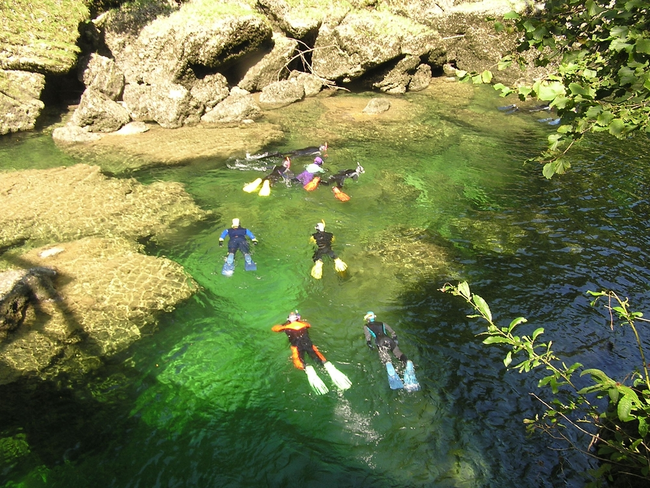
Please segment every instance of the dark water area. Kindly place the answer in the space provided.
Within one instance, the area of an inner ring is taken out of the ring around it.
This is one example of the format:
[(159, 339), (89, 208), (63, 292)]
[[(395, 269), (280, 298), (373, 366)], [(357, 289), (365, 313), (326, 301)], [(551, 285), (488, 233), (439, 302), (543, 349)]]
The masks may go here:
[[(557, 354), (569, 364), (578, 361), (621, 380), (640, 362), (632, 332), (616, 326), (612, 332), (605, 309), (591, 306), (587, 290), (611, 289), (630, 299), (633, 311), (650, 309), (648, 246), (648, 139), (623, 141), (593, 136), (573, 154), (571, 172), (546, 181), (537, 165), (522, 163), (541, 149), (553, 129), (537, 122), (533, 114), (504, 115), (495, 108), (508, 103), (486, 87), (446, 96), (441, 88), (404, 96), (411, 108), (392, 121), (368, 122), (345, 116), (346, 101), (371, 95), (340, 94), (340, 104), (321, 105), (316, 101), (291, 106), (274, 115), (287, 134), (280, 151), (331, 142), (325, 164), (332, 172), (362, 164), (367, 172), (344, 186), (352, 200), (340, 203), (325, 186), (310, 194), (298, 187), (275, 186), (268, 198), (242, 192), (242, 187), (261, 173), (229, 170), (223, 160), (203, 160), (172, 168), (154, 168), (131, 175), (146, 184), (155, 180), (180, 181), (201, 207), (215, 212), (211, 221), (176, 233), (147, 250), (180, 262), (202, 287), (196, 296), (162, 319), (156, 333), (107, 361), (103, 368), (86, 377), (64, 377), (48, 382), (29, 381), (0, 387), (0, 487), (234, 487), (245, 486), (464, 487), (581, 487), (594, 463), (541, 435), (527, 436), (523, 420), (543, 411), (530, 392), (549, 398), (537, 385), (544, 372), (525, 374), (504, 370), (502, 348), (481, 345), (482, 325), (459, 298), (437, 291), (446, 282), (468, 281), (473, 291), (488, 300), (496, 322), (505, 325), (519, 315), (527, 318), (521, 334), (543, 327)], [(311, 338), (321, 351), (354, 382), (350, 390), (338, 392), (322, 369), (319, 374), (331, 388), (327, 395), (315, 396), (304, 374), (292, 367), (286, 336), (269, 330), (296, 307), (312, 325)], [(421, 392), (391, 391), (377, 353), (366, 349), (361, 320), (369, 309), (398, 332), (401, 348), (415, 362)], [(84, 162), (61, 153), (45, 132), (0, 139), (0, 170), (45, 168)], [(224, 251), (217, 246), (218, 236), (237, 216), (261, 241), (253, 250), (258, 272), (244, 272), (241, 257), (231, 279), (220, 274)], [(334, 249), (350, 267), (346, 279), (335, 274), (332, 261), (326, 261), (322, 281), (310, 278), (312, 248), (307, 239), (322, 218), (336, 237)], [(647, 349), (650, 332), (644, 323), (640, 331)], [(301, 168), (309, 159), (295, 158), (293, 168)], [(571, 433), (577, 443), (585, 448), (589, 441)]]

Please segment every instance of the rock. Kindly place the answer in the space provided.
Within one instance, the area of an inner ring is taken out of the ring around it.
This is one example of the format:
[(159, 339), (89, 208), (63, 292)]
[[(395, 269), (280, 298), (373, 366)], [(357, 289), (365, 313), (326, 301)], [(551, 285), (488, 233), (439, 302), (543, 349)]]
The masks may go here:
[(432, 71), (430, 66), (426, 64), (420, 64), (417, 68), (415, 73), (412, 77), (408, 85), (408, 91), (421, 91), (427, 88), (431, 82), (432, 76)]
[(261, 108), (255, 101), (250, 93), (245, 90), (236, 87), (231, 90), (230, 95), (213, 109), (202, 116), (201, 122), (206, 123), (225, 123), (240, 122), (246, 119), (255, 119), (261, 117)]
[(43, 267), (37, 267), (26, 270), (12, 270), (0, 273), (0, 343), (6, 338), (7, 334), (17, 329), (23, 322), (27, 313), (26, 309), (30, 302), (50, 298), (55, 295), (51, 280), (56, 274), (54, 270)]
[(280, 108), (303, 99), (305, 95), (304, 85), (296, 79), (290, 79), (273, 83), (264, 88), (261, 93), (259, 99), (260, 106), (267, 109)]
[(6, 384), (26, 374), (35, 374), (43, 378), (50, 377), (62, 372), (78, 374), (101, 364), (102, 359), (125, 349), (155, 325), (157, 313), (171, 311), (177, 304), (191, 296), (198, 288), (195, 282), (189, 278), (180, 265), (167, 259), (142, 254), (138, 244), (123, 239), (88, 238), (69, 242), (57, 243), (66, 251), (42, 259), (42, 249), (35, 249), (21, 256), (19, 261), (33, 263), (37, 267), (29, 270), (13, 270), (8, 272), (24, 276), (24, 296), (28, 296), (22, 325), (7, 333), (4, 341), (0, 343), (0, 384)]
[(0, 215), (0, 248), (7, 248), (22, 243), (35, 244), (71, 240), (83, 237), (101, 235), (119, 236), (135, 240), (143, 238), (155, 238), (166, 233), (175, 225), (187, 225), (205, 218), (207, 213), (196, 206), (181, 184), (158, 182), (148, 185), (143, 185), (131, 179), (117, 179), (105, 177), (97, 166), (79, 165), (42, 170), (25, 170), (0, 174), (0, 207), (3, 211)]
[(196, 100), (184, 86), (167, 81), (162, 81), (157, 85), (135, 84), (127, 84), (124, 89), (123, 99), (126, 108), (135, 121), (154, 121), (165, 128), (176, 128), (186, 125), (197, 124), (204, 109), (202, 104)]
[(45, 77), (41, 74), (10, 70), (0, 70), (0, 135), (20, 131), (30, 130), (34, 128), (37, 119), (45, 105), (39, 98), (45, 85)]
[(98, 140), (102, 138), (101, 134), (94, 133), (90, 132), (87, 128), (83, 128), (73, 124), (67, 124), (67, 126), (55, 128), (52, 133), (52, 136), (55, 141), (59, 143), (86, 143)]
[(271, 84), (287, 77), (289, 71), (287, 67), (292, 60), (298, 46), (298, 42), (294, 39), (290, 39), (278, 33), (274, 33), (273, 38), (274, 45), (272, 50), (268, 53), (258, 62), (248, 70), (238, 85), (241, 88), (250, 92), (258, 91)]
[(295, 79), (301, 84), (302, 84), (305, 92), (305, 97), (312, 97), (317, 95), (322, 90), (325, 85), (324, 80), (312, 74), (296, 71), (292, 71), (289, 77), (290, 80)]
[(86, 128), (91, 132), (112, 132), (119, 129), (131, 120), (129, 113), (123, 106), (113, 100), (103, 93), (92, 88), (87, 88), (82, 95), (80, 102), (72, 117), (71, 122), (79, 127)]
[(322, 24), (312, 54), (312, 68), (315, 75), (331, 80), (351, 81), (360, 77), (370, 70), (403, 56), (422, 56), (435, 47), (439, 37), (436, 31), (402, 17), (395, 16), (384, 12), (363, 11), (350, 13), (339, 25)]
[(2, 32), (2, 43), (0, 49), (0, 69), (36, 72), (44, 74), (57, 74), (62, 75), (68, 73), (77, 64), (77, 56), (80, 50), (77, 44), (79, 37), (79, 25), (88, 20), (90, 16), (86, 0), (68, 0), (64, 2), (35, 2), (31, 0), (12, 0), (8, 3), (3, 3), (0, 18), (0, 28)]
[(80, 60), (79, 69), (81, 72), (80, 80), (84, 83), (87, 88), (91, 88), (100, 92), (113, 100), (118, 100), (124, 87), (124, 76), (112, 59), (94, 53)]
[(229, 95), (229, 88), (227, 79), (220, 73), (206, 75), (204, 78), (195, 81), (191, 89), (190, 93), (194, 99), (204, 105), (207, 109), (211, 109), (224, 99)]
[(371, 77), (372, 87), (386, 93), (395, 94), (401, 94), (405, 93), (415, 71), (420, 62), (419, 57), (413, 56), (406, 56), (378, 76), (374, 77), (374, 82)]
[(372, 98), (363, 110), (363, 113), (372, 114), (377, 114), (385, 112), (389, 109), (391, 105), (390, 101), (384, 98)]
[(292, 38), (303, 40), (310, 37), (314, 37), (322, 23), (326, 21), (336, 25), (351, 11), (351, 4), (338, 0), (333, 0), (321, 3), (291, 2), (284, 0), (258, 0), (258, 4), (264, 13), (287, 35)]
[(165, 15), (155, 12), (147, 12), (148, 5), (143, 5), (138, 8), (123, 8), (112, 13), (107, 18), (104, 29), (106, 43), (129, 84), (160, 85), (162, 81), (178, 83), (183, 80), (200, 78), (196, 70), (215, 73), (219, 67), (228, 65), (255, 52), (259, 47), (271, 39), (272, 32), (268, 21), (245, 2), (214, 2), (208, 9), (200, 2), (184, 2), (179, 9), (168, 9)]
[(138, 121), (127, 124), (113, 134), (117, 135), (129, 135), (140, 134), (148, 131), (149, 127), (143, 122)]

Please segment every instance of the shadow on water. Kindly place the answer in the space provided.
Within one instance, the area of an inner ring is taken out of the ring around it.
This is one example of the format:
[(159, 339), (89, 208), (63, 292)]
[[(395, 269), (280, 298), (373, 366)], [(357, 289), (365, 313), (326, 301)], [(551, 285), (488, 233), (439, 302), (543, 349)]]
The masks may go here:
[[(577, 154), (572, 173), (547, 181), (536, 166), (521, 163), (543, 145), (549, 130), (528, 116), (505, 116), (495, 109), (504, 100), (480, 88), (461, 96), (436, 88), (395, 99), (393, 118), (372, 120), (359, 115), (369, 96), (346, 95), (289, 106), (271, 116), (286, 132), (286, 145), (272, 151), (330, 143), (325, 166), (331, 173), (360, 163), (366, 171), (357, 182), (345, 182), (350, 202), (340, 203), (326, 186), (308, 194), (300, 186), (275, 186), (267, 198), (242, 192), (242, 187), (261, 174), (227, 169), (223, 161), (206, 159), (175, 168), (157, 168), (131, 174), (146, 183), (157, 179), (182, 182), (202, 207), (213, 212), (212, 221), (176, 232), (164, 241), (147, 243), (147, 251), (180, 262), (202, 288), (195, 297), (161, 320), (157, 333), (138, 342), (89, 379), (42, 385), (15, 385), (0, 430), (0, 445), (9, 464), (0, 473), (3, 486), (216, 486), (520, 487), (582, 486), (589, 462), (575, 453), (547, 449), (556, 446), (547, 438), (526, 435), (522, 419), (538, 414), (540, 406), (531, 396), (540, 377), (503, 370), (503, 350), (480, 344), (481, 323), (469, 318), (463, 301), (437, 291), (445, 281), (465, 280), (489, 302), (498, 323), (527, 316), (526, 330), (543, 326), (560, 355), (624, 375), (634, 364), (633, 338), (620, 331), (610, 332), (602, 310), (592, 309), (584, 292), (609, 287), (629, 296), (640, 311), (650, 305), (645, 261), (648, 177), (639, 163), (648, 144), (607, 146), (595, 137)], [(292, 367), (287, 338), (270, 330), (296, 307), (311, 324), (310, 335), (316, 346), (354, 382), (350, 391), (337, 392), (322, 368), (317, 371), (332, 390), (320, 398), (311, 392), (305, 374)], [(401, 348), (414, 362), (423, 391), (411, 394), (391, 391), (377, 354), (365, 347), (362, 316), (370, 309), (398, 332)], [(245, 273), (240, 255), (232, 278), (220, 275), (225, 251), (217, 245), (219, 235), (235, 216), (260, 239), (252, 254), (259, 270)], [(310, 278), (313, 249), (308, 240), (315, 224), (323, 220), (336, 238), (334, 249), (350, 268), (344, 280), (326, 260), (322, 281)], [(309, 159), (295, 158), (292, 170), (300, 171)], [(21, 408), (38, 401), (39, 409)]]

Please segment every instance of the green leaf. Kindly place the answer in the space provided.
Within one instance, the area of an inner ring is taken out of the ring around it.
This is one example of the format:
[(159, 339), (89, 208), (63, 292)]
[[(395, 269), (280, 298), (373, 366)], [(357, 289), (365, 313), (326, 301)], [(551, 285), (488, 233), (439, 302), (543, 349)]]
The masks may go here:
[(506, 368), (507, 368), (512, 361), (512, 353), (513, 352), (509, 351), (503, 361), (504, 364)]
[(458, 290), (461, 294), (463, 296), (467, 299), (470, 299), (471, 297), (470, 289), (468, 283), (464, 281), (458, 284)]
[(521, 18), (519, 14), (515, 11), (511, 11), (503, 15), (503, 18), (507, 20), (518, 20)]
[(569, 83), (569, 89), (573, 95), (580, 95), (587, 98), (594, 98), (595, 93), (591, 87), (585, 87), (577, 83)]
[(511, 341), (507, 338), (499, 336), (490, 336), (483, 341), (483, 344), (489, 345), (490, 344), (511, 343)]
[(609, 127), (609, 133), (615, 136), (621, 136), (625, 128), (625, 124), (622, 119), (615, 119), (610, 122)]
[(617, 413), (618, 417), (621, 421), (626, 422), (633, 420), (636, 417), (631, 415), (632, 404), (632, 400), (629, 396), (625, 395), (619, 401), (617, 407)]
[(650, 54), (650, 39), (646, 38), (639, 38), (636, 42), (635, 49), (637, 53)]
[(588, 369), (583, 371), (580, 375), (581, 377), (587, 374), (591, 375), (594, 380), (602, 384), (607, 385), (612, 387), (616, 386), (616, 382), (610, 378), (602, 371), (598, 369), (592, 369)]
[(520, 317), (513, 319), (509, 325), (507, 332), (509, 333), (518, 325), (522, 323), (526, 323), (528, 321), (523, 317)]
[(535, 89), (537, 93), (539, 99), (545, 101), (550, 101), (555, 99), (559, 95), (565, 95), (565, 88), (563, 84), (559, 82), (547, 82), (545, 83), (540, 83), (539, 86)]
[(533, 342), (538, 336), (544, 332), (544, 328), (542, 328), (540, 327), (533, 332), (532, 338)]
[(487, 70), (486, 70), (481, 73), (481, 81), (486, 84), (488, 84), (490, 83), (492, 79), (492, 75), (491, 71)]
[(473, 300), (479, 311), (491, 322), (492, 322), (492, 317), (491, 312), (487, 303), (483, 298), (475, 294), (473, 296)]
[(633, 45), (626, 42), (620, 39), (614, 39), (610, 44), (610, 50), (616, 51), (618, 52), (624, 50), (628, 52), (631, 52)]
[(557, 160), (546, 164), (543, 169), (543, 174), (546, 178), (551, 179), (553, 175), (558, 174), (565, 174), (566, 170), (570, 168), (570, 164), (567, 160), (559, 159)]

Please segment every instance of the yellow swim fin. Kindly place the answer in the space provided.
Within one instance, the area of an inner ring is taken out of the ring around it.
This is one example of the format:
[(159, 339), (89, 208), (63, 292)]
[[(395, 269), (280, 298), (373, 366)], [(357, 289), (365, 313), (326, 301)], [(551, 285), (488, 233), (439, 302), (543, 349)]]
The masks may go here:
[(270, 194), (270, 181), (265, 179), (261, 189), (258, 194), (260, 196), (269, 196)]
[(243, 188), (244, 192), (251, 193), (257, 190), (262, 183), (262, 178), (258, 178), (253, 181), (253, 182), (246, 184)]
[(311, 271), (311, 276), (316, 279), (321, 279), (322, 277), (323, 265), (323, 261), (319, 260), (317, 261), (316, 261)]
[(347, 268), (347, 264), (343, 262), (340, 258), (336, 258), (335, 261), (335, 270), (340, 273), (345, 271)]

